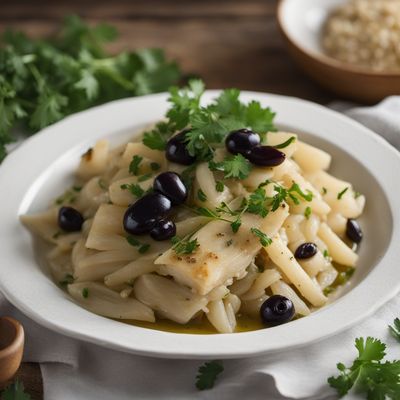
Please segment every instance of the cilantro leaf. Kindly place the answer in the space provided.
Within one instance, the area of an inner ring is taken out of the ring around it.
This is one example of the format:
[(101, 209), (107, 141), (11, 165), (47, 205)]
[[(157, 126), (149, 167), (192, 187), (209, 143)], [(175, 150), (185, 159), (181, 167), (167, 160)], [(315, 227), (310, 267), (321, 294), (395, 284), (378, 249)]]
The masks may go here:
[(341, 363), (338, 363), (339, 376), (327, 378), (330, 386), (336, 389), (340, 397), (344, 396), (354, 387), (360, 393), (365, 393), (368, 399), (377, 399), (382, 400), (387, 399), (398, 399), (400, 383), (400, 361), (384, 361), (386, 345), (379, 340), (371, 337), (365, 338), (356, 338), (355, 345), (358, 351), (358, 356), (354, 361), (350, 368)]
[(136, 155), (134, 155), (131, 162), (130, 163), (129, 168), (129, 172), (132, 174), (136, 176), (139, 174), (139, 170), (141, 162), (143, 161), (143, 157)]
[(389, 329), (393, 337), (397, 339), (400, 343), (400, 319), (398, 318), (396, 318), (393, 322), (393, 326), (389, 325)]
[(342, 190), (342, 191), (338, 193), (337, 198), (338, 200), (342, 200), (341, 199), (346, 192), (348, 191), (349, 187), (346, 187), (346, 188)]
[(275, 131), (276, 130), (273, 124), (273, 120), (276, 114), (272, 112), (270, 108), (263, 108), (258, 101), (252, 101), (247, 105), (245, 112), (245, 116), (246, 126), (250, 127), (255, 131), (261, 134), (271, 131)]
[(259, 187), (251, 194), (248, 201), (247, 210), (250, 213), (256, 214), (261, 216), (261, 217), (265, 218), (269, 212), (266, 206), (266, 204), (267, 198), (265, 189), (261, 187)]
[(207, 197), (205, 193), (200, 189), (198, 189), (197, 194), (197, 198), (202, 202), (203, 202), (207, 201)]
[(30, 400), (31, 396), (24, 391), (24, 386), (22, 382), (21, 382), (17, 379), (15, 382), (7, 386), (3, 392), (1, 394), (1, 400)]
[(236, 154), (238, 155), (230, 156), (226, 157), (222, 162), (218, 162), (210, 161), (209, 163), (209, 167), (211, 170), (215, 170), (224, 172), (224, 178), (228, 179), (229, 178), (239, 179), (243, 180), (243, 179), (247, 178), (251, 171), (252, 166), (249, 161), (240, 154)]
[(272, 242), (272, 239), (267, 235), (258, 229), (256, 228), (251, 228), (251, 232), (257, 237), (258, 237), (262, 246), (265, 247), (269, 246)]
[(203, 365), (199, 367), (198, 374), (196, 377), (196, 385), (197, 389), (201, 390), (205, 390), (213, 388), (216, 380), (219, 374), (223, 372), (224, 368), (221, 361), (214, 360), (209, 362), (204, 363)]

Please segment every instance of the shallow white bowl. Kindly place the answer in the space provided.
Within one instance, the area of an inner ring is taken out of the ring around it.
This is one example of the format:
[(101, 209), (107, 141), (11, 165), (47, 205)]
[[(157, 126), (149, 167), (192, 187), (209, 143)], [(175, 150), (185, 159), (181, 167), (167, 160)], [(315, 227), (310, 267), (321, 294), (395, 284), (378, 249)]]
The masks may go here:
[[(335, 112), (303, 100), (261, 93), (243, 92), (241, 98), (245, 101), (258, 100), (264, 105), (270, 105), (277, 113), (277, 125), (298, 132), (302, 138), (332, 153), (333, 157), (332, 173), (354, 183), (356, 189), (367, 196), (367, 207), (361, 222), (365, 235), (360, 251), (359, 267), (352, 281), (352, 286), (347, 288), (338, 300), (309, 316), (278, 327), (245, 333), (205, 335), (177, 334), (158, 331), (128, 325), (92, 314), (76, 305), (71, 298), (53, 283), (47, 272), (35, 259), (30, 235), (19, 222), (19, 215), (45, 209), (48, 203), (70, 183), (80, 155), (99, 138), (108, 137), (115, 143), (125, 140), (145, 125), (161, 118), (168, 107), (165, 94), (154, 95), (117, 101), (69, 117), (34, 136), (8, 157), (0, 168), (0, 186), (2, 190), (0, 236), (0, 277), (1, 289), (9, 300), (24, 313), (42, 325), (69, 336), (119, 350), (145, 355), (176, 358), (236, 358), (277, 351), (307, 344), (325, 338), (353, 325), (373, 312), (396, 293), (400, 286), (400, 274), (397, 245), (400, 241), (399, 223), (400, 209), (397, 204), (400, 194), (400, 189), (393, 179), (400, 169), (400, 157), (392, 147), (374, 133), (355, 122)], [(207, 102), (219, 92), (211, 91), (204, 96)]]

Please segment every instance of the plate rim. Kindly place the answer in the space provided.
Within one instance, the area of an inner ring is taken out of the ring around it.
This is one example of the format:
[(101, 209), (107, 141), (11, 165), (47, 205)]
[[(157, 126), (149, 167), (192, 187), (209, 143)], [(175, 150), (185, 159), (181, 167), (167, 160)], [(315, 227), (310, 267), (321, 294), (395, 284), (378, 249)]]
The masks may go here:
[[(394, 296), (400, 290), (400, 272), (398, 272), (398, 282), (388, 287), (379, 278), (378, 270), (383, 268), (374, 268), (362, 282), (345, 296), (329, 306), (330, 311), (334, 308), (336, 313), (343, 312), (348, 301), (343, 300), (361, 296), (362, 289), (372, 288), (371, 280), (376, 279), (382, 284), (382, 297), (370, 304), (368, 309), (339, 327), (335, 325), (328, 333), (326, 325), (321, 328), (323, 332), (315, 330), (288, 343), (286, 331), (289, 325), (293, 331), (305, 332), (321, 320), (329, 322), (320, 316), (330, 312), (327, 308), (302, 319), (268, 330), (275, 333), (271, 337), (283, 339), (281, 343), (270, 346), (261, 346), (258, 342), (264, 330), (231, 334), (198, 335), (169, 333), (122, 324), (91, 313), (74, 304), (65, 294), (56, 301), (67, 300), (76, 308), (76, 312), (89, 323), (109, 329), (114, 329), (118, 324), (121, 337), (117, 341), (104, 336), (103, 332), (92, 332), (65, 325), (64, 321), (53, 321), (49, 319), (50, 305), (44, 310), (47, 316), (41, 315), (43, 308), (38, 310), (21, 298), (21, 294), (15, 292), (15, 285), (11, 287), (11, 279), (5, 275), (4, 266), (0, 270), (0, 288), (7, 299), (27, 316), (47, 328), (75, 339), (82, 340), (117, 350), (141, 355), (164, 358), (196, 359), (219, 358), (242, 358), (296, 348), (322, 340), (349, 328), (370, 315)], [(146, 113), (154, 114), (167, 107), (166, 93), (118, 100), (72, 115), (49, 127), (27, 140), (17, 149), (8, 156), (0, 168), (0, 186), (12, 184), (12, 176), (7, 176), (24, 155), (43, 145), (53, 135), (58, 141), (57, 150), (63, 147), (61, 138), (56, 133), (79, 123), (84, 125), (84, 121), (102, 120), (105, 116), (129, 107), (152, 106), (152, 110)], [(388, 142), (361, 124), (337, 112), (312, 102), (292, 97), (253, 91), (241, 91), (241, 98), (248, 100), (254, 98), (267, 105), (269, 101), (307, 109), (311, 112), (335, 120), (357, 132), (356, 136), (363, 135), (371, 143), (378, 146), (393, 163), (400, 167), (400, 155)], [(400, 197), (400, 188), (395, 188), (390, 197), (382, 187), (394, 219), (392, 236), (385, 253), (378, 263), (379, 267), (385, 262), (393, 266), (396, 260), (393, 256), (395, 239), (400, 240), (400, 233), (396, 223), (396, 215), (400, 219), (400, 211), (396, 211), (392, 197)], [(127, 342), (133, 328), (140, 339), (140, 344)], [(25, 197), (18, 199), (18, 214), (29, 196), (25, 190)], [(217, 90), (208, 90), (204, 96), (208, 99), (213, 98), (221, 92)], [(61, 290), (53, 283), (53, 288), (46, 287), (50, 294)], [(37, 169), (43, 165), (45, 160), (38, 160), (38, 166), (32, 167)], [(154, 115), (152, 121), (159, 119), (161, 115)], [(5, 230), (0, 226), (0, 238)], [(4, 251), (4, 243), (0, 243), (0, 250)], [(247, 347), (239, 347), (242, 343), (247, 343)], [(115, 126), (114, 134), (120, 130)], [(45, 170), (39, 170), (39, 177)]]

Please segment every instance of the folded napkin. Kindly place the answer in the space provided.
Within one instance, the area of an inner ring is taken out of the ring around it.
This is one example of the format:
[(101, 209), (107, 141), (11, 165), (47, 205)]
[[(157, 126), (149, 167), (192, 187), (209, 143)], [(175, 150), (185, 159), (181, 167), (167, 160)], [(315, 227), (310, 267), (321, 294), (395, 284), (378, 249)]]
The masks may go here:
[[(225, 370), (220, 376), (214, 388), (207, 391), (197, 391), (194, 385), (197, 369), (204, 362), (192, 360), (165, 360), (125, 354), (68, 338), (43, 328), (22, 314), (6, 301), (0, 294), (0, 315), (10, 315), (21, 321), (25, 328), (27, 338), (24, 361), (40, 362), (43, 376), (45, 400), (106, 400), (115, 399), (166, 400), (210, 399), (229, 400), (256, 400), (307, 399), (314, 400), (336, 399), (335, 393), (326, 383), (327, 377), (337, 373), (335, 364), (340, 361), (350, 365), (355, 356), (354, 339), (360, 336), (373, 336), (381, 339), (389, 345), (387, 359), (400, 359), (400, 346), (389, 334), (387, 326), (395, 317), (400, 316), (400, 295), (383, 307), (372, 317), (352, 328), (336, 336), (303, 348), (260, 357), (224, 361)], [(391, 97), (376, 106), (367, 108), (352, 108), (346, 111), (349, 105), (337, 104), (333, 106), (380, 134), (400, 150), (400, 97)]]

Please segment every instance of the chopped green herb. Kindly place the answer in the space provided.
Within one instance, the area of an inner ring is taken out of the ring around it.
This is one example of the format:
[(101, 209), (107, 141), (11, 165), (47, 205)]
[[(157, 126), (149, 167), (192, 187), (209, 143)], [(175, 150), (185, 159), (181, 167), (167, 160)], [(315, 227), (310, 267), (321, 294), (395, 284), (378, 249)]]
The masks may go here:
[(60, 205), (64, 204), (73, 203), (76, 201), (77, 191), (73, 188), (66, 190), (63, 195), (62, 195), (57, 198), (56, 197), (55, 203), (56, 205)]
[(327, 194), (327, 190), (324, 186), (322, 189), (322, 193), (323, 195)]
[(325, 249), (323, 253), (324, 258), (330, 258), (330, 257), (329, 253), (327, 249)]
[(137, 176), (139, 173), (139, 171), (140, 165), (143, 159), (143, 157), (136, 155), (134, 155), (131, 162), (130, 163), (129, 168), (129, 172), (133, 175)]
[(232, 156), (228, 156), (221, 162), (209, 161), (209, 167), (211, 170), (224, 172), (224, 178), (227, 179), (231, 178), (236, 179), (240, 179), (242, 180), (247, 178), (251, 171), (252, 167), (251, 163), (244, 157), (240, 154)]
[(342, 200), (341, 199), (346, 192), (348, 191), (349, 187), (346, 187), (346, 188), (342, 190), (342, 191), (338, 193), (337, 198), (338, 200)]
[(27, 393), (25, 391), (23, 383), (18, 380), (20, 379), (16, 379), (15, 382), (8, 385), (1, 394), (1, 399), (4, 400), (31, 400), (31, 396)]
[(224, 183), (221, 181), (217, 181), (216, 184), (215, 188), (217, 192), (223, 192), (225, 187)]
[(305, 210), (304, 215), (307, 218), (305, 219), (309, 219), (310, 215), (311, 217), (312, 211), (311, 207), (307, 206)]
[(354, 193), (354, 198), (356, 199), (362, 195), (360, 192), (356, 191)]
[(200, 189), (197, 192), (197, 197), (200, 201), (204, 202), (207, 201), (207, 197), (205, 193)]
[(124, 184), (120, 186), (121, 189), (130, 191), (132, 194), (138, 198), (142, 197), (145, 192), (143, 188), (141, 188), (141, 186), (137, 184)]
[(196, 385), (197, 389), (201, 390), (205, 390), (213, 388), (219, 374), (223, 372), (224, 368), (221, 361), (214, 361), (216, 360), (204, 363), (203, 365), (199, 367), (198, 374), (196, 377)]
[(240, 217), (234, 221), (230, 224), (231, 228), (234, 233), (237, 233), (242, 223)]
[(258, 187), (249, 197), (247, 207), (247, 212), (254, 214), (259, 215), (263, 218), (266, 217), (269, 211), (266, 205), (268, 198), (267, 198), (265, 189), (261, 187)]
[(152, 174), (150, 173), (146, 174), (145, 174), (138, 177), (138, 182), (143, 182), (150, 179), (152, 176)]
[(326, 296), (328, 296), (336, 290), (337, 288), (333, 286), (328, 286), (323, 290), (323, 294)]
[(393, 326), (389, 325), (389, 329), (392, 335), (395, 339), (400, 342), (400, 319), (398, 318), (396, 318), (393, 322)]
[(82, 189), (82, 187), (80, 186), (73, 186), (72, 189), (73, 190), (76, 192), (80, 192)]
[(353, 275), (355, 271), (355, 268), (351, 267), (349, 267), (344, 271), (339, 272), (337, 277), (334, 283), (336, 287), (344, 284), (348, 282), (348, 281)]
[(350, 367), (346, 367), (343, 363), (338, 363), (339, 376), (329, 378), (328, 382), (330, 386), (337, 390), (339, 397), (345, 396), (354, 387), (359, 394), (365, 394), (367, 398), (371, 400), (398, 399), (400, 383), (400, 361), (382, 361), (385, 356), (386, 345), (379, 340), (371, 337), (365, 338), (356, 338), (355, 345), (358, 351), (358, 356)]
[(98, 185), (101, 189), (106, 190), (108, 189), (106, 182), (104, 180), (100, 178), (98, 181)]
[(150, 244), (143, 243), (138, 240), (132, 236), (127, 236), (126, 239), (130, 245), (134, 247), (138, 247), (138, 252), (142, 254), (148, 251), (150, 247)]
[(161, 165), (160, 164), (155, 162), (151, 162), (150, 165), (150, 166), (153, 172), (154, 171), (158, 171), (161, 167)]
[(294, 136), (291, 137), (286, 141), (278, 145), (274, 145), (273, 147), (277, 149), (280, 149), (288, 147), (289, 145), (295, 141), (296, 141), (296, 137)]
[(82, 295), (84, 298), (88, 298), (89, 294), (89, 289), (86, 287), (82, 289)]
[(196, 238), (192, 240), (190, 240), (191, 236), (185, 239), (180, 239), (179, 237), (176, 236), (170, 240), (173, 244), (173, 249), (177, 255), (186, 255), (194, 253), (199, 246), (199, 244)]
[(251, 231), (254, 235), (258, 237), (262, 246), (265, 247), (269, 246), (272, 242), (272, 239), (270, 238), (264, 233), (258, 229), (256, 228), (251, 228)]
[(66, 286), (73, 283), (74, 282), (74, 278), (73, 275), (70, 274), (66, 274), (63, 280), (58, 283), (62, 286)]

